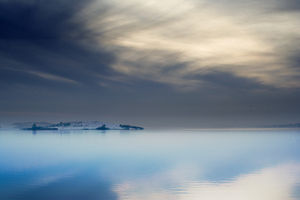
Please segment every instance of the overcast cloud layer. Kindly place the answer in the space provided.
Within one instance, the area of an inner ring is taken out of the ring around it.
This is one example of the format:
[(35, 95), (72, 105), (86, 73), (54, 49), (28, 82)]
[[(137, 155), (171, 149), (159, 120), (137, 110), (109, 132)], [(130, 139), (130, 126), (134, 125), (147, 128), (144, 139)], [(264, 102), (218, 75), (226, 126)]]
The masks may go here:
[(170, 127), (174, 125), (185, 127), (257, 126), (265, 124), (287, 123), (300, 121), (300, 1), (296, 0), (281, 1), (277, 0), (252, 1), (242, 0), (167, 0), (163, 1), (153, 0), (146, 1), (130, 0), (63, 0), (0, 0), (0, 89), (1, 93), (0, 106), (0, 120), (5, 121), (37, 120), (92, 119), (133, 123), (156, 127)]

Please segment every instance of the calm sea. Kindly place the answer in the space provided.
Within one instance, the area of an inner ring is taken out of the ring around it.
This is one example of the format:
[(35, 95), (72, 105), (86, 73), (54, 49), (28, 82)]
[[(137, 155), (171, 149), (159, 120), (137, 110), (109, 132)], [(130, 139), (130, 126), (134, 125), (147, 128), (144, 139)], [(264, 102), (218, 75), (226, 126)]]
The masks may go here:
[(128, 200), (243, 200), (300, 200), (300, 130), (268, 130), (236, 129), (234, 130), (196, 130), (174, 131), (45, 131), (36, 132), (13, 130), (0, 130), (0, 200), (7, 200)]

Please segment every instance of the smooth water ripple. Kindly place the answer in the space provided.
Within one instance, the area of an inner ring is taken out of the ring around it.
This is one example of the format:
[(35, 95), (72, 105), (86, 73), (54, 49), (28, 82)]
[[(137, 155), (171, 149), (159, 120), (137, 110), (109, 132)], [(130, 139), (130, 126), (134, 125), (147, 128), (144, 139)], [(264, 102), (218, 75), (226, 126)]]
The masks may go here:
[(0, 130), (0, 200), (33, 200), (37, 199), (50, 200), (86, 199), (93, 200), (126, 200), (154, 200), (191, 200), (195, 199), (218, 200), (300, 200), (300, 130), (269, 130), (214, 130), (170, 131), (83, 131), (58, 132), (52, 131), (34, 132), (10, 130)]

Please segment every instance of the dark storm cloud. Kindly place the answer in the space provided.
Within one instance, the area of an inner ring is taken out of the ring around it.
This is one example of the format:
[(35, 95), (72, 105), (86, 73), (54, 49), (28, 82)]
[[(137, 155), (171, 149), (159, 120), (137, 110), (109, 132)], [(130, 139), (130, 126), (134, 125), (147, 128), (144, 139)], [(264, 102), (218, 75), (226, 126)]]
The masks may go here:
[[(230, 7), (238, 9), (236, 12), (241, 12), (239, 11), (246, 12), (253, 12), (252, 8), (256, 8), (256, 11), (262, 10), (270, 12), (271, 11), (275, 12), (282, 11), (296, 11), (300, 9), (300, 1), (298, 0), (284, 0), (286, 1), (278, 0), (263, 0), (265, 1), (255, 0), (250, 1), (248, 0), (218, 0), (211, 2), (207, 2), (208, 4), (213, 3), (211, 4), (216, 4), (219, 6)], [(258, 12), (262, 14), (264, 13), (262, 12)]]
[(232, 1), (222, 0), (218, 1), (170, 0), (163, 1), (153, 0), (150, 4), (137, 0), (123, 1), (93, 0), (0, 0), (0, 88), (1, 92), (0, 105), (0, 119), (33, 118), (38, 120), (58, 118), (62, 120), (75, 119), (110, 119), (152, 125), (167, 122), (172, 125), (215, 126), (215, 119), (228, 120), (235, 125), (237, 119), (245, 118), (251, 124), (275, 119), (290, 121), (299, 116), (298, 102), (300, 101), (299, 88), (299, 44), (297, 11), (300, 3), (296, 0), (280, 1), (276, 0), (256, 1), (238, 0)]
[(92, 32), (85, 27), (84, 20), (75, 20), (75, 16), (83, 9), (93, 1), (76, 1), (71, 0), (61, 1), (56, 0), (52, 1), (45, 1), (41, 0), (29, 1), (15, 0), (17, 1), (0, 1), (0, 22), (1, 26), (0, 37), (0, 41), (1, 74), (0, 81), (3, 83), (36, 84), (42, 84), (46, 81), (62, 83), (82, 83), (95, 84), (100, 79), (94, 75), (100, 74), (108, 76), (112, 72), (108, 66), (114, 61), (114, 55), (99, 44), (96, 48), (89, 46), (95, 39)]
[[(297, 50), (287, 52), (283, 52), (284, 55), (285, 53), (288, 58), (290, 67), (296, 68), (296, 69), (300, 70), (300, 49), (295, 49)], [(300, 38), (299, 39), (300, 41)]]
[[(43, 40), (39, 41), (17, 40), (3, 40), (0, 47), (2, 60), (1, 65), (1, 70), (5, 70), (1, 73), (1, 76), (8, 78), (17, 82), (21, 81), (22, 79), (14, 77), (12, 73), (10, 75), (3, 73), (8, 71), (26, 75), (32, 71), (37, 73), (49, 73), (50, 75), (62, 77), (79, 82), (85, 82), (90, 83), (97, 80), (96, 74), (108, 75), (111, 72), (109, 68), (110, 63), (114, 60), (114, 55), (101, 49), (94, 51), (86, 48), (77, 43), (79, 41), (67, 40)], [(30, 74), (34, 76), (34, 73)]]
[(284, 1), (280, 1), (280, 7), (278, 7), (282, 10), (289, 11), (299, 11), (300, 9), (300, 1), (298, 0), (288, 0)]
[(80, 36), (87, 36), (90, 34), (85, 30), (84, 30), (81, 23), (72, 21), (72, 19), (76, 13), (83, 9), (91, 0), (82, 1), (78, 0), (66, 0), (62, 1), (56, 0), (51, 1), (41, 0), (31, 0), (27, 1), (23, 0), (13, 0), (7, 1), (0, 0), (0, 18), (1, 28), (0, 37), (3, 39), (33, 39), (31, 40), (58, 38), (69, 38), (73, 34)]
[(208, 87), (215, 88), (224, 89), (228, 89), (235, 92), (240, 91), (244, 91), (251, 92), (257, 90), (265, 89), (266, 90), (272, 88), (272, 87), (264, 85), (264, 84), (257, 80), (253, 79), (246, 78), (240, 77), (228, 72), (211, 70), (212, 71), (196, 75), (194, 75), (188, 78), (202, 81), (206, 83)]

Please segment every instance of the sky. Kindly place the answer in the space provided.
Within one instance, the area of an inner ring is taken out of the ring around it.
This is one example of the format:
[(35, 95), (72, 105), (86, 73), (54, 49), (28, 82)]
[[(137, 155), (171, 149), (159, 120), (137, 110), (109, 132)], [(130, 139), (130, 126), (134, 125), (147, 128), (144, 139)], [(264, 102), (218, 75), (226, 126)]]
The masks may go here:
[(138, 124), (147, 127), (180, 127), (185, 128), (230, 127), (254, 127), (266, 125), (300, 122), (300, 0), (292, 0), (150, 0), (146, 1), (132, 0), (7, 0), (0, 0), (0, 123), (23, 121), (42, 121), (97, 120), (110, 122)]

